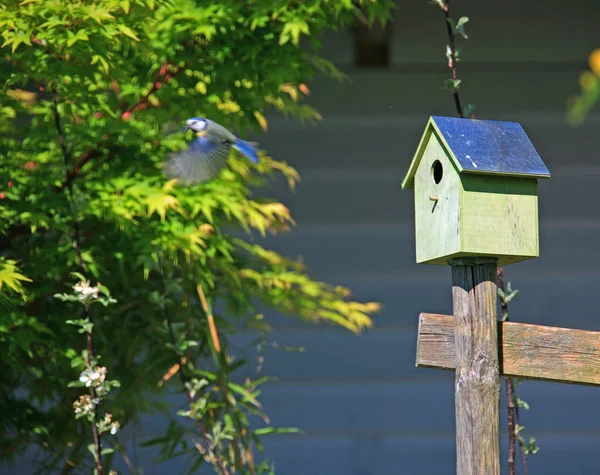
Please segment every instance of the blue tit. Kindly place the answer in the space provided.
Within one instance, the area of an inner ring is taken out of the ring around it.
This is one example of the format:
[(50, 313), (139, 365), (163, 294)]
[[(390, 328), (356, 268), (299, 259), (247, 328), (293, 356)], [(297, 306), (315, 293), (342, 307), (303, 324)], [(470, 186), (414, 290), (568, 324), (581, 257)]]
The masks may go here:
[(205, 182), (213, 178), (226, 166), (231, 147), (237, 150), (254, 163), (258, 163), (258, 143), (248, 142), (237, 137), (224, 127), (211, 120), (204, 118), (194, 117), (186, 121), (185, 130), (193, 130), (196, 136), (187, 149), (172, 155), (166, 163), (165, 174), (171, 178), (176, 178), (185, 183), (193, 184)]

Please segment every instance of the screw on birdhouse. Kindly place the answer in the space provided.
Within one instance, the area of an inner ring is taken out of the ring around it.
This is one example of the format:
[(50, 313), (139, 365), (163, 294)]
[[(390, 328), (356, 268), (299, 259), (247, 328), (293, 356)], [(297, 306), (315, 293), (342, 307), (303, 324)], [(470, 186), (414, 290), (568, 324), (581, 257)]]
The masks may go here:
[[(498, 475), (500, 470), (499, 426), (500, 358), (498, 350), (497, 295), (496, 272), (497, 266), (537, 257), (539, 253), (537, 178), (548, 178), (550, 174), (519, 123), (436, 117), (431, 116), (402, 186), (415, 190), (416, 261), (420, 263), (452, 266), (453, 318), (451, 316), (453, 361), (446, 359), (440, 367), (455, 367), (455, 393), (457, 473), (461, 475)], [(430, 362), (449, 352), (441, 349), (436, 335), (422, 334), (421, 320), (417, 345), (417, 366), (422, 359)], [(444, 206), (434, 216), (430, 210), (432, 200), (437, 205), (440, 196), (444, 196)], [(429, 337), (439, 345), (434, 348), (439, 354), (428, 351)]]

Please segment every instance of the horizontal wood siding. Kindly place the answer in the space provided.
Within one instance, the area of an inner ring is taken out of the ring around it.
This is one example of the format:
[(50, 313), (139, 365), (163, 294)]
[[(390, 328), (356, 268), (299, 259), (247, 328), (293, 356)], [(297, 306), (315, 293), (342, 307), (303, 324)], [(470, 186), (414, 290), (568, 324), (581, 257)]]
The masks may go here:
[[(314, 127), (272, 117), (268, 134), (260, 140), (273, 156), (298, 167), (303, 178), (294, 194), (276, 182), (269, 193), (289, 206), (299, 226), (289, 235), (266, 239), (266, 245), (291, 256), (302, 255), (311, 274), (326, 281), (351, 287), (357, 299), (382, 301), (385, 309), (375, 317), (375, 329), (357, 337), (326, 326), (317, 327), (267, 311), (277, 344), (304, 347), (301, 353), (267, 349), (263, 372), (279, 378), (264, 391), (263, 400), (274, 424), (302, 426), (305, 436), (271, 437), (265, 446), (282, 474), (374, 475), (392, 473), (455, 474), (453, 375), (436, 370), (415, 368), (416, 334), (419, 312), (452, 312), (450, 269), (415, 264), (413, 191), (401, 191), (400, 185), (430, 115), (455, 115), (450, 95), (440, 88), (445, 77), (443, 16), (432, 5), (400, 3), (392, 48), (393, 66), (387, 71), (370, 72), (347, 68), (352, 81), (340, 84), (330, 80), (313, 81), (311, 100), (326, 119)], [(600, 330), (596, 291), (600, 285), (600, 208), (595, 200), (600, 176), (597, 134), (600, 118), (597, 114), (579, 128), (568, 126), (565, 116), (566, 102), (578, 89), (578, 76), (591, 50), (600, 45), (592, 12), (600, 17), (600, 7), (590, 2), (563, 6), (513, 0), (499, 7), (468, 0), (454, 5), (455, 12), (471, 17), (470, 42), (463, 42), (462, 101), (476, 103), (478, 118), (519, 121), (549, 168), (553, 178), (539, 181), (540, 258), (505, 267), (505, 278), (522, 291), (510, 306), (511, 319), (521, 322)], [(542, 450), (530, 459), (530, 474), (596, 473), (600, 430), (599, 391), (595, 388), (530, 381), (519, 388), (519, 394), (532, 405), (531, 411), (522, 411), (522, 423), (537, 440)], [(328, 38), (328, 54), (341, 65), (353, 63), (350, 39), (343, 34)], [(566, 17), (573, 21), (571, 38), (556, 39), (550, 31)], [(501, 393), (503, 473), (506, 455), (505, 395)], [(514, 20), (520, 27), (506, 28)]]

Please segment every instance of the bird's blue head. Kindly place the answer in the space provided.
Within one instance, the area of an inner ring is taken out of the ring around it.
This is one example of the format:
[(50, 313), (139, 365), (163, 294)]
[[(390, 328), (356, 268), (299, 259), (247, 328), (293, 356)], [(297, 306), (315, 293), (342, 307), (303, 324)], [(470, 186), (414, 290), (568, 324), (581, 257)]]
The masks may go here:
[(208, 124), (207, 120), (203, 118), (194, 117), (187, 120), (185, 126), (185, 130), (191, 129), (195, 132), (201, 132), (205, 130)]

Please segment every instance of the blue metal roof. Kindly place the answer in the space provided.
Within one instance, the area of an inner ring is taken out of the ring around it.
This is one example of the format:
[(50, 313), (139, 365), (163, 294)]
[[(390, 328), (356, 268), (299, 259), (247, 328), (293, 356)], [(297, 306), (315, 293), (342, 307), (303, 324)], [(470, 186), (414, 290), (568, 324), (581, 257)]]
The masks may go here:
[(520, 124), (515, 122), (511, 122), (465, 119), (447, 117), (433, 116), (432, 119), (455, 158), (458, 162), (463, 171), (527, 175), (532, 175), (540, 177), (549, 177), (550, 173)]
[(515, 122), (466, 119), (450, 117), (432, 116), (429, 122), (416, 154), (403, 183), (402, 187), (412, 187), (412, 182), (416, 169), (433, 128), (443, 143), (447, 152), (455, 162), (461, 173), (475, 173), (509, 175), (528, 177), (547, 178), (551, 175), (520, 124)]

